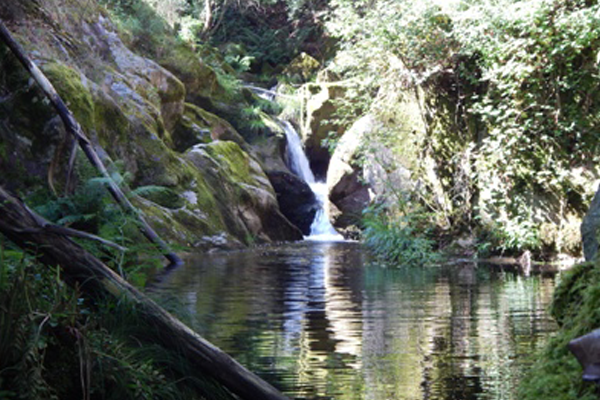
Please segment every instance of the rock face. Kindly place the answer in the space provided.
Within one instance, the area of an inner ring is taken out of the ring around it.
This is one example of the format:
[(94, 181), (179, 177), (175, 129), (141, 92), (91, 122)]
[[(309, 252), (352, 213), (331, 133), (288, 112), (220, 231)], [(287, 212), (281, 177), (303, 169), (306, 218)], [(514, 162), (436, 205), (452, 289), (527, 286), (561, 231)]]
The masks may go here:
[(592, 261), (597, 257), (599, 245), (598, 237), (600, 232), (600, 186), (594, 197), (587, 213), (583, 219), (581, 226), (581, 235), (583, 242), (583, 250), (586, 261)]
[(256, 160), (243, 151), (236, 143), (227, 141), (216, 141), (208, 144), (196, 146), (188, 152), (187, 157), (198, 169), (203, 171), (209, 185), (213, 189), (216, 205), (228, 230), (238, 237), (243, 237), (253, 241), (265, 242), (283, 240), (298, 240), (302, 238), (300, 231), (287, 220), (279, 210), (276, 195), (267, 177)]
[(284, 171), (272, 171), (267, 174), (276, 193), (282, 213), (296, 226), (300, 229), (305, 236), (309, 235), (311, 230), (310, 228), (319, 207), (318, 203), (314, 194), (306, 182), (295, 175)]
[(331, 156), (327, 147), (322, 146), (325, 139), (336, 139), (342, 136), (346, 128), (346, 125), (341, 125), (333, 121), (337, 107), (335, 100), (341, 98), (345, 92), (345, 87), (332, 83), (322, 83), (320, 84), (308, 84), (306, 87), (309, 94), (308, 95), (306, 106), (306, 120), (301, 132), (306, 154), (311, 162), (311, 168), (317, 178), (321, 178), (325, 176)]
[[(162, 193), (132, 198), (135, 205), (145, 212), (149, 221), (165, 240), (196, 248), (235, 247), (254, 243), (301, 239), (303, 234), (280, 213), (274, 190), (250, 147), (230, 123), (200, 107), (205, 103), (223, 104), (226, 98), (213, 73), (189, 48), (173, 46), (162, 50), (163, 56), (156, 62), (135, 52), (120, 39), (116, 29), (95, 2), (82, 4), (71, 0), (64, 0), (73, 10), (61, 16), (61, 21), (52, 21), (54, 1), (38, 0), (35, 7), (29, 7), (27, 2), (0, 2), (0, 16), (48, 77), (100, 152), (117, 161), (132, 188), (149, 185), (164, 187)], [(7, 49), (0, 45), (0, 168), (3, 172), (0, 184), (25, 192), (44, 188), (49, 177), (58, 191), (63, 191), (65, 163), (68, 159), (71, 140), (66, 137), (60, 122), (39, 91)], [(88, 165), (82, 160), (75, 165), (81, 178)], [(38, 31), (50, 32), (44, 36), (36, 35)]]
[(327, 176), (327, 182), (330, 204), (329, 215), (335, 228), (343, 232), (353, 225), (359, 225), (363, 210), (368, 206), (372, 198), (368, 186), (362, 181), (363, 171), (358, 162), (358, 157), (362, 141), (366, 134), (375, 128), (375, 120), (370, 116), (365, 116), (357, 121), (344, 135), (337, 146), (330, 163)]
[(376, 198), (381, 202), (392, 201), (400, 193), (407, 193), (415, 188), (415, 184), (411, 179), (411, 172), (396, 161), (397, 159), (385, 145), (373, 140), (372, 134), (383, 128), (382, 124), (369, 114), (356, 121), (340, 140), (330, 162), (327, 177), (327, 184), (330, 203), (328, 212), (333, 225), (347, 236), (357, 231), (360, 226), (363, 212)]

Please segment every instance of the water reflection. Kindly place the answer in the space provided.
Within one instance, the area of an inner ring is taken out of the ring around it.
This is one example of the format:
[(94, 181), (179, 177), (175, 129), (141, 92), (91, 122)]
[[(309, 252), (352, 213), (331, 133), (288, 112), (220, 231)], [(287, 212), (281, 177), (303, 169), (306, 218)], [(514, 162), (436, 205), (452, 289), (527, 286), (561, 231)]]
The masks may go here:
[(543, 344), (545, 336), (555, 328), (545, 311), (553, 293), (554, 278), (537, 276), (525, 278), (469, 263), (437, 268), (385, 268), (370, 262), (358, 244), (305, 242), (253, 251), (199, 257), (167, 277), (158, 290), (178, 297), (192, 315), (198, 332), (294, 398), (303, 399), (516, 399), (515, 387), (527, 363), (526, 357)]

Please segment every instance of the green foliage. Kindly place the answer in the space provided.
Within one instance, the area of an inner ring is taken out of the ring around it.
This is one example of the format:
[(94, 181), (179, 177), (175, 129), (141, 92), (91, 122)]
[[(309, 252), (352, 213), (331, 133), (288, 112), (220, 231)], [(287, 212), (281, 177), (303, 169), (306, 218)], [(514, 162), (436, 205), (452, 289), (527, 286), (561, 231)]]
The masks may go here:
[(485, 257), (492, 254), (520, 254), (525, 250), (540, 250), (541, 246), (541, 242), (538, 225), (530, 220), (523, 220), (520, 216), (503, 221), (494, 222), (491, 226), (486, 226), (486, 229), (480, 238), (478, 249), (479, 256)]
[(150, 53), (155, 53), (157, 49), (168, 49), (168, 43), (163, 43), (172, 36), (172, 30), (165, 20), (159, 16), (154, 8), (149, 5), (146, 1), (138, 0), (101, 0), (100, 3), (104, 4), (110, 12), (113, 20), (118, 23), (121, 32), (125, 37), (131, 46), (144, 50)]
[(95, 304), (81, 297), (78, 291), (72, 289), (62, 282), (59, 271), (41, 265), (35, 259), (15, 250), (0, 245), (0, 397), (4, 399), (54, 399), (77, 398), (121, 399), (232, 399), (231, 395), (209, 379), (197, 379), (190, 376), (191, 367), (178, 354), (157, 345), (160, 334), (141, 320), (133, 307), (124, 302), (105, 301)]
[(329, 153), (333, 155), (334, 152), (340, 139), (339, 134), (336, 132), (331, 131), (327, 133), (327, 137), (321, 141), (321, 146), (328, 149)]
[[(597, 66), (600, 49), (600, 7), (595, 2), (538, 0), (527, 2), (513, 0), (456, 2), (403, 0), (354, 1), (332, 0), (333, 12), (327, 24), (328, 32), (339, 39), (339, 53), (329, 68), (346, 81), (352, 80), (358, 88), (344, 97), (349, 104), (362, 102), (365, 108), (386, 123), (401, 124), (391, 111), (402, 107), (393, 93), (423, 90), (422, 118), (428, 134), (421, 151), (430, 153), (436, 163), (437, 173), (456, 213), (452, 216), (455, 226), (471, 223), (470, 216), (479, 209), (483, 214), (506, 216), (495, 221), (489, 245), (498, 249), (539, 248), (538, 234), (532, 228), (549, 217), (531, 216), (531, 210), (551, 198), (569, 198), (567, 208), (581, 214), (580, 203), (587, 194), (585, 187), (574, 183), (573, 170), (577, 168), (587, 169), (600, 161), (597, 135), (600, 107)], [(357, 114), (350, 111), (341, 114), (351, 118)]]
[(252, 63), (255, 57), (250, 56), (234, 55), (230, 56), (226, 55), (224, 59), (236, 72), (240, 73), (249, 71)]
[(588, 263), (580, 265), (563, 274), (561, 281), (556, 290), (551, 310), (552, 314), (561, 327), (557, 335), (551, 338), (547, 346), (538, 354), (536, 362), (531, 369), (520, 386), (520, 399), (529, 400), (548, 398), (564, 400), (577, 398), (587, 400), (597, 399), (596, 386), (591, 383), (582, 382), (582, 368), (567, 348), (569, 341), (597, 329), (600, 324), (600, 310), (597, 305), (600, 300), (600, 269), (597, 264)]
[[(97, 235), (128, 249), (126, 253), (91, 240), (80, 240), (80, 244), (90, 252), (99, 257), (111, 267), (130, 280), (134, 285), (141, 286), (145, 284), (148, 272), (159, 267), (161, 263), (161, 252), (141, 236), (137, 215), (132, 215), (126, 212), (116, 203), (107, 190), (108, 179), (104, 177), (90, 177), (94, 172), (86, 168), (79, 169), (81, 183), (70, 196), (59, 197), (42, 190), (31, 195), (27, 201), (35, 211), (50, 221), (54, 223)], [(138, 196), (157, 201), (163, 198), (169, 199), (170, 204), (174, 204), (181, 199), (169, 189), (164, 187), (151, 185), (138, 187), (128, 193), (131, 200)], [(116, 162), (111, 180), (125, 188), (130, 178), (127, 173), (119, 173), (120, 164)]]
[(418, 208), (409, 211), (405, 204), (405, 212), (392, 214), (382, 206), (375, 206), (366, 210), (363, 219), (364, 229), (363, 234), (364, 242), (375, 255), (395, 265), (406, 266), (427, 266), (436, 263), (441, 258), (434, 248), (436, 242), (427, 236), (429, 216)]

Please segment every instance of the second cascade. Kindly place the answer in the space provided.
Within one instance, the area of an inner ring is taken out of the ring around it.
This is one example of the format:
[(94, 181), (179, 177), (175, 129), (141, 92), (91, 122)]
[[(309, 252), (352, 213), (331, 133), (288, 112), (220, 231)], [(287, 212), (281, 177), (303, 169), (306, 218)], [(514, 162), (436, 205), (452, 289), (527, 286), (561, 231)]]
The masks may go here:
[(343, 236), (339, 234), (331, 224), (328, 217), (325, 206), (328, 199), (327, 185), (326, 182), (317, 182), (310, 168), (309, 162), (303, 150), (301, 141), (298, 134), (291, 124), (287, 121), (281, 121), (281, 125), (285, 132), (288, 145), (288, 153), (291, 170), (306, 182), (314, 193), (319, 204), (319, 208), (311, 225), (310, 234), (304, 239), (319, 241), (344, 241)]

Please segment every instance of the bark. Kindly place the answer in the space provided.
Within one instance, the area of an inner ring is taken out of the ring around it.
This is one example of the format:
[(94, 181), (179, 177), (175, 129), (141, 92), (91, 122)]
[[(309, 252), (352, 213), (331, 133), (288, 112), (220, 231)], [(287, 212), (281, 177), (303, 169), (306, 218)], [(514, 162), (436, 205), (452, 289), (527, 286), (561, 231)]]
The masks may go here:
[(212, 22), (212, 11), (211, 0), (205, 0), (205, 18), (203, 30), (203, 36), (206, 36), (210, 30)]
[(107, 189), (118, 204), (127, 212), (136, 216), (140, 224), (140, 230), (148, 240), (157, 245), (165, 254), (165, 256), (171, 263), (178, 264), (182, 263), (181, 260), (158, 235), (147, 222), (142, 215), (131, 203), (119, 187), (112, 179), (105, 166), (103, 161), (93, 147), (90, 141), (83, 131), (81, 127), (56, 91), (54, 87), (38, 67), (28, 57), (23, 49), (14, 39), (2, 21), (0, 19), (0, 38), (11, 50), (17, 58), (32, 76), (44, 92), (59, 115), (64, 124), (66, 131), (74, 137), (90, 162), (107, 180), (108, 184)]
[(270, 385), (246, 369), (232, 358), (201, 337), (124, 280), (92, 255), (66, 236), (53, 230), (49, 230), (39, 223), (41, 217), (37, 216), (17, 198), (0, 187), (0, 232), (16, 244), (28, 251), (41, 256), (41, 261), (50, 266), (60, 265), (63, 278), (70, 284), (78, 286), (83, 293), (93, 298), (101, 298), (112, 297), (121, 302), (129, 302), (144, 321), (154, 327), (159, 334), (159, 344), (183, 357), (193, 366), (193, 370), (213, 378), (242, 399), (249, 400), (290, 400)]

